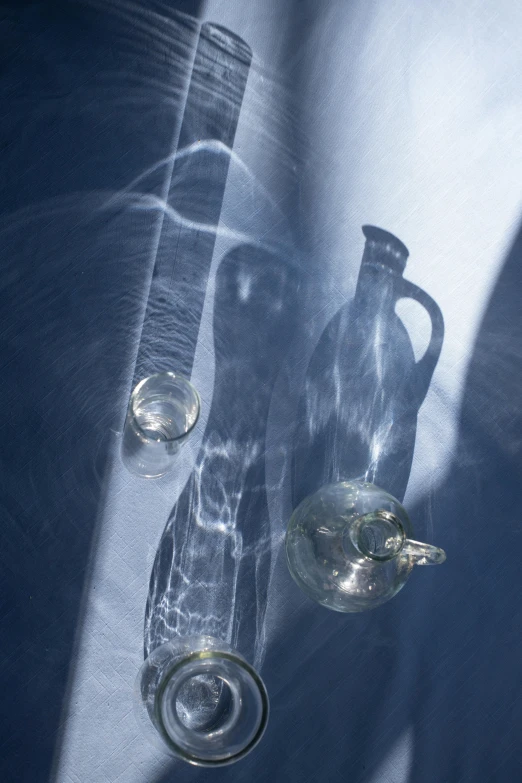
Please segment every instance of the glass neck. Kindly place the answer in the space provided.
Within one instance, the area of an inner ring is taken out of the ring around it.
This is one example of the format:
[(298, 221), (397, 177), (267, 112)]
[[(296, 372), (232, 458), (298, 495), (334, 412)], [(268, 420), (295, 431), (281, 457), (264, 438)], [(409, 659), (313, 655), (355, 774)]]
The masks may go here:
[(391, 512), (380, 509), (359, 517), (351, 528), (350, 535), (351, 540), (356, 549), (364, 556), (376, 562), (385, 562), (391, 560), (400, 554), (410, 559), (412, 565), (430, 565), (443, 563), (446, 558), (445, 552), (437, 547), (407, 538), (404, 528), (399, 518)]
[(398, 285), (401, 278), (400, 273), (386, 265), (370, 262), (364, 262), (361, 267), (357, 283), (354, 302), (356, 309), (365, 310), (369, 308), (373, 313), (383, 311), (393, 310), (396, 302)]

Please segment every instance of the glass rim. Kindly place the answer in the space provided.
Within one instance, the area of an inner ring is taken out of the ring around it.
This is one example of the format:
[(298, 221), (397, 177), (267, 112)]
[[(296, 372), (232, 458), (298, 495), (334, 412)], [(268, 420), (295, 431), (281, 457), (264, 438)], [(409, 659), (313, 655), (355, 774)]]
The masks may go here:
[[(359, 528), (357, 535), (356, 547), (365, 557), (377, 562), (386, 562), (393, 559), (398, 556), (403, 548), (407, 537), (405, 529), (399, 517), (392, 512), (382, 509), (378, 509), (359, 516)], [(394, 526), (400, 539), (395, 550), (382, 555), (378, 555), (370, 551), (361, 540), (360, 535), (360, 529), (364, 524), (369, 522), (371, 518), (385, 520)]]
[[(137, 383), (132, 392), (129, 403), (129, 411), (131, 415), (132, 424), (140, 437), (148, 443), (156, 443), (161, 442), (162, 444), (173, 443), (180, 441), (187, 437), (195, 428), (199, 420), (201, 409), (201, 398), (195, 386), (182, 374), (171, 371), (164, 371), (147, 376)], [(147, 434), (138, 423), (135, 408), (136, 397), (146, 383), (151, 380), (159, 378), (169, 378), (177, 381), (181, 381), (188, 386), (190, 390), (194, 395), (197, 406), (197, 412), (194, 421), (186, 431), (179, 435), (163, 439), (159, 441)]]
[[(154, 711), (161, 737), (174, 754), (193, 766), (206, 767), (216, 767), (231, 764), (246, 756), (258, 743), (262, 737), (267, 726), (269, 714), (269, 703), (267, 691), (263, 681), (254, 668), (239, 655), (222, 650), (206, 650), (191, 652), (175, 663), (167, 670), (163, 676), (156, 695)], [(163, 717), (161, 706), (166, 689), (173, 676), (191, 662), (203, 659), (225, 659), (236, 664), (249, 674), (257, 688), (261, 698), (261, 717), (259, 725), (254, 735), (246, 745), (233, 755), (218, 759), (208, 759), (189, 753), (174, 742), (167, 730)]]

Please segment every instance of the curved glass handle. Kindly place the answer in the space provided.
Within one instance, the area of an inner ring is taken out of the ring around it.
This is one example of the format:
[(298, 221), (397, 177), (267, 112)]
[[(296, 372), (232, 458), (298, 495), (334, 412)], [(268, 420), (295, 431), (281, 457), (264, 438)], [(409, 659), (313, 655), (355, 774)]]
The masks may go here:
[(437, 547), (410, 539), (405, 539), (400, 553), (408, 555), (415, 565), (431, 565), (443, 563), (446, 559), (446, 553), (441, 549)]
[(416, 364), (415, 373), (420, 380), (421, 394), (421, 402), (424, 398), (428, 390), (432, 376), (438, 361), (444, 340), (444, 322), (442, 313), (436, 302), (422, 289), (404, 278), (400, 278), (397, 288), (397, 299), (410, 298), (415, 300), (427, 311), (431, 321), (431, 336), (429, 345), (423, 356)]

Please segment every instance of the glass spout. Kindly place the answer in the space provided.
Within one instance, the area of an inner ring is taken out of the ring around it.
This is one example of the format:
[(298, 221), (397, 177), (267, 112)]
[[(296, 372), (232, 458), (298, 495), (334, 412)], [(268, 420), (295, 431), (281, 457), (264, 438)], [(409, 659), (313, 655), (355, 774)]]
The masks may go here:
[(401, 552), (409, 557), (414, 565), (434, 565), (443, 563), (446, 559), (446, 553), (440, 548), (410, 539), (405, 539)]
[(406, 536), (402, 523), (396, 515), (382, 509), (365, 514), (358, 518), (353, 525), (349, 527), (349, 535), (352, 543), (360, 553), (376, 561), (387, 561), (397, 556), (402, 549)]

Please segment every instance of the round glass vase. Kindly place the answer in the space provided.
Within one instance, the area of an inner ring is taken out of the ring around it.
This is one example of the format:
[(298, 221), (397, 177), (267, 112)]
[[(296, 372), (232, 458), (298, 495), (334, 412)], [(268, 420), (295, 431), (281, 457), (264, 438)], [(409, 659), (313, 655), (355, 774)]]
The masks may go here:
[(326, 485), (300, 503), (291, 517), (286, 534), (286, 554), (290, 573), (300, 588), (311, 598), (327, 608), (342, 612), (357, 612), (374, 608), (391, 599), (403, 587), (414, 565), (441, 564), (446, 558), (444, 550), (412, 539), (413, 530), (408, 514), (400, 502), (383, 490), (367, 482), (352, 480)]

